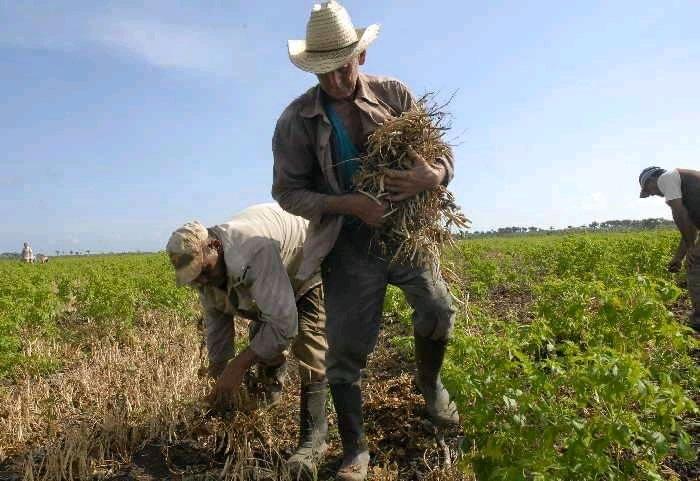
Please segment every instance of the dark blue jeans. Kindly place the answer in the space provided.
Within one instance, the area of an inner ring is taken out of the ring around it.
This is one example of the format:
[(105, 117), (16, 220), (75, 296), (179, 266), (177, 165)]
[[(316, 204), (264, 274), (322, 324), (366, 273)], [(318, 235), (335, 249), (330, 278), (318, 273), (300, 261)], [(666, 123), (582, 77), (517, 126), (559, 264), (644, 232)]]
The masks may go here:
[(691, 325), (693, 325), (696, 330), (700, 327), (700, 263), (688, 266), (687, 279), (687, 284), (690, 298), (692, 302), (693, 310), (690, 321)]
[(451, 305), (451, 297), (441, 276), (432, 270), (391, 264), (385, 259), (370, 250), (371, 230), (364, 225), (347, 224), (343, 228), (333, 249), (323, 262), (322, 271), (326, 302), (328, 350), (326, 361), (326, 373), (330, 384), (352, 383), (358, 380), (370, 354), (376, 346), (387, 285), (395, 285), (403, 291), (413, 311), (414, 334), (436, 340), (447, 340), (452, 332), (454, 321), (454, 311)]

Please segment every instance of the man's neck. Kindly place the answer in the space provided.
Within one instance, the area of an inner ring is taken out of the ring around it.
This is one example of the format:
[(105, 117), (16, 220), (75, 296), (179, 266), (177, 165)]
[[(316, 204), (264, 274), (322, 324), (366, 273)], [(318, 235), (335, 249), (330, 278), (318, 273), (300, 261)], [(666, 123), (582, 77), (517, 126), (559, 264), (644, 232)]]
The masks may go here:
[(352, 94), (347, 97), (341, 99), (335, 98), (331, 96), (321, 89), (326, 102), (334, 106), (341, 105), (346, 105), (350, 103), (354, 103), (357, 93), (359, 89), (359, 79)]

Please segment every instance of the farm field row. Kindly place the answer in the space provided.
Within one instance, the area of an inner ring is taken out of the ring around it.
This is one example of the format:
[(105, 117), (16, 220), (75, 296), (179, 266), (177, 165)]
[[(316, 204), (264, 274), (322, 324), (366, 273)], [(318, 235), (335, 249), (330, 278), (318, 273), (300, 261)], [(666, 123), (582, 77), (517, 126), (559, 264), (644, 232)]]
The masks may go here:
[[(398, 289), (389, 289), (385, 304), (386, 328), (367, 375), (382, 378), (382, 386), (368, 395), (368, 431), (376, 467), (371, 479), (586, 480), (602, 479), (619, 480), (694, 479), (698, 474), (698, 341), (681, 322), (687, 305), (682, 274), (672, 276), (664, 270), (678, 237), (674, 231), (631, 233), (534, 236), (466, 240), (443, 252), (443, 271), (455, 298), (458, 319), (443, 376), (459, 407), (463, 428), (448, 444), (460, 453), (436, 454), (430, 435), (419, 431), (420, 400), (411, 388), (412, 358), (410, 311)], [(197, 468), (199, 475), (249, 480), (252, 468), (277, 480), (285, 450), (293, 446), (297, 420), (295, 382), (290, 382), (282, 405), (272, 412), (239, 413), (232, 419), (203, 417), (200, 401), (208, 385), (198, 374), (204, 362), (197, 322), (199, 315), (194, 292), (175, 287), (165, 254), (57, 258), (45, 266), (0, 262), (0, 427), (0, 470), (21, 479), (79, 479), (94, 475), (105, 478), (119, 474), (154, 444), (172, 450), (185, 441), (199, 461), (181, 466), (165, 454), (166, 473)], [(389, 405), (412, 421), (401, 435), (380, 411)], [(329, 464), (336, 461), (338, 439), (334, 431)], [(422, 451), (426, 460), (421, 467), (405, 453), (417, 458)]]

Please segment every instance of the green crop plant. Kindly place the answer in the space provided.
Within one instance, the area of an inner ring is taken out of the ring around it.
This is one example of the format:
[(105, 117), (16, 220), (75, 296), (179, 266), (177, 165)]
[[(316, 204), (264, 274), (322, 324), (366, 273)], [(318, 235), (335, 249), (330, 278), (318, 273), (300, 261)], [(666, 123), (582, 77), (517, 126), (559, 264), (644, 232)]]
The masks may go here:
[[(668, 456), (695, 460), (697, 450), (685, 426), (699, 415), (693, 397), (697, 397), (700, 377), (692, 352), (699, 344), (669, 308), (682, 300), (683, 292), (664, 269), (678, 236), (665, 231), (657, 233), (563, 236), (544, 236), (522, 239), (464, 241), (447, 259), (472, 276), (471, 285), (488, 288), (483, 310), (479, 305), (471, 307), (468, 318), (459, 319), (444, 372), (445, 381), (457, 401), (466, 435), (464, 465), (480, 480), (663, 480), (660, 466)], [(528, 322), (518, 323), (498, 318), (492, 307), (509, 300), (501, 297), (503, 282), (531, 293)], [(489, 268), (482, 266), (491, 257), (495, 265)], [(478, 329), (478, 334), (460, 326)]]
[[(512, 481), (675, 480), (669, 461), (690, 463), (697, 456), (698, 440), (692, 437), (699, 418), (700, 374), (697, 363), (698, 341), (683, 323), (689, 304), (681, 275), (665, 271), (679, 237), (675, 231), (546, 235), (464, 240), (442, 253), (442, 269), (454, 298), (456, 323), (443, 370), (443, 379), (459, 409), (464, 432), (459, 466), (469, 479)], [(42, 464), (28, 456), (29, 474), (66, 479), (67, 460), (78, 459), (81, 472), (90, 474), (109, 459), (125, 458), (149, 438), (174, 436), (175, 426), (189, 426), (195, 401), (206, 393), (206, 381), (196, 377), (201, 361), (201, 334), (193, 327), (200, 314), (195, 291), (176, 287), (167, 255), (154, 254), (58, 258), (43, 266), (4, 261), (0, 265), (0, 400), (7, 400), (0, 412), (0, 457), (29, 452), (36, 446), (49, 446)], [(413, 348), (412, 313), (399, 289), (390, 286), (383, 305), (390, 347), (401, 354), (409, 371)], [(90, 442), (100, 446), (101, 457), (95, 457)], [(87, 381), (99, 378), (99, 386)]]

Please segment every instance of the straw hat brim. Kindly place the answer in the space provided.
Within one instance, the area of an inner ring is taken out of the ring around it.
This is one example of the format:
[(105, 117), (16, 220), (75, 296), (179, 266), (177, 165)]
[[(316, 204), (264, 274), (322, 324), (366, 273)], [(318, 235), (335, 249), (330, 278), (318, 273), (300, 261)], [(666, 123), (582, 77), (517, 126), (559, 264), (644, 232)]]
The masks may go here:
[(192, 260), (184, 266), (175, 269), (176, 283), (179, 286), (189, 285), (201, 274), (203, 261), (201, 251), (197, 251), (194, 255)]
[(309, 52), (306, 48), (306, 40), (288, 40), (288, 46), (289, 56), (292, 63), (302, 70), (313, 73), (320, 74), (330, 72), (344, 65), (351, 58), (358, 55), (368, 47), (378, 36), (380, 28), (380, 24), (373, 24), (366, 28), (356, 29), (358, 41), (349, 46), (340, 49), (327, 52)]

